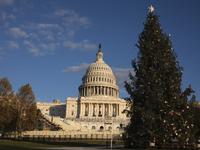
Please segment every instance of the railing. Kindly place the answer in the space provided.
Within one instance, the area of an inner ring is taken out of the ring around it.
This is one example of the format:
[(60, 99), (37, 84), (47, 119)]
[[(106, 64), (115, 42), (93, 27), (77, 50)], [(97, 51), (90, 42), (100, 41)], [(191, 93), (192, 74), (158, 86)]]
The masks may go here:
[[(80, 121), (83, 122), (105, 122), (105, 119), (97, 118), (64, 118), (67, 120), (79, 121), (80, 123)], [(130, 121), (128, 120), (114, 119), (113, 118), (113, 123), (127, 123)]]
[(59, 120), (62, 122), (68, 125), (71, 125), (62, 120)]
[[(4, 136), (0, 135), (0, 140), (8, 139), (15, 140), (33, 141), (59, 141), (76, 140), (109, 140), (111, 139), (111, 135), (109, 134), (77, 134), (61, 135), (28, 135), (12, 134), (4, 134)], [(116, 140), (122, 140), (122, 138), (117, 134), (113, 134), (113, 139)]]

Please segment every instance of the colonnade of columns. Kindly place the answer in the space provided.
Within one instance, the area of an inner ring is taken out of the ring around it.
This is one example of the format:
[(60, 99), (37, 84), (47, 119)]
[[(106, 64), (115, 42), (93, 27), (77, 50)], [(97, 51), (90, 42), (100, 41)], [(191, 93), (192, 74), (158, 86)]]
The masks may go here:
[(88, 87), (84, 87), (80, 89), (79, 90), (79, 96), (85, 96), (100, 95), (104, 95), (108, 96), (119, 97), (119, 93), (118, 90), (115, 89), (115, 88), (104, 86), (86, 86)]
[(116, 117), (120, 115), (120, 105), (118, 104), (112, 104), (108, 103), (110, 104), (104, 103), (81, 103), (81, 107), (80, 116), (98, 117), (102, 117), (109, 116)]

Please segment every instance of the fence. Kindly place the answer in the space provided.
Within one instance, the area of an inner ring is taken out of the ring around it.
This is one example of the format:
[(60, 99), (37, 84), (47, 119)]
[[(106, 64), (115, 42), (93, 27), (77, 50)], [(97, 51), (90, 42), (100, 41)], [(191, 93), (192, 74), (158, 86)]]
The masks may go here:
[(118, 134), (112, 134), (114, 135), (108, 134), (85, 134), (67, 135), (31, 135), (21, 134), (5, 133), (3, 136), (1, 133), (0, 138), (1, 139), (12, 139), (17, 140), (34, 141), (59, 141), (76, 140), (110, 140), (112, 136), (113, 141), (114, 140), (120, 140), (123, 138)]

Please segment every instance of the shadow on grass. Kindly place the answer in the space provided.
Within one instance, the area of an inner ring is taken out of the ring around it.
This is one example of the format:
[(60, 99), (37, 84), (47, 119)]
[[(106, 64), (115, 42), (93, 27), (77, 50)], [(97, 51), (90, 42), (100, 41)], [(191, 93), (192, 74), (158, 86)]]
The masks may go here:
[[(0, 150), (24, 150), (34, 148), (41, 148), (60, 147), (91, 147), (106, 146), (106, 140), (77, 140), (59, 141), (32, 141), (14, 140), (0, 140)], [(121, 141), (116, 141), (116, 144), (114, 145), (123, 145), (123, 142)]]
[(47, 145), (52, 146), (56, 147), (54, 146), (65, 147), (91, 147), (100, 146), (104, 146), (106, 145), (106, 141), (31, 141), (34, 143), (44, 144)]

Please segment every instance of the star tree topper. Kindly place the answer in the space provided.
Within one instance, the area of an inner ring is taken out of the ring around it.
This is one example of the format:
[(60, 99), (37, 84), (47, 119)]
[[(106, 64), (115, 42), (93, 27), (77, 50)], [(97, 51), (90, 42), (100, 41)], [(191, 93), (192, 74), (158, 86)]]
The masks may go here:
[(153, 8), (152, 5), (149, 7), (147, 8), (149, 8), (149, 12), (151, 12), (151, 14), (154, 10), (154, 6)]

